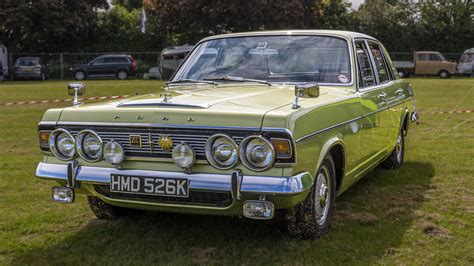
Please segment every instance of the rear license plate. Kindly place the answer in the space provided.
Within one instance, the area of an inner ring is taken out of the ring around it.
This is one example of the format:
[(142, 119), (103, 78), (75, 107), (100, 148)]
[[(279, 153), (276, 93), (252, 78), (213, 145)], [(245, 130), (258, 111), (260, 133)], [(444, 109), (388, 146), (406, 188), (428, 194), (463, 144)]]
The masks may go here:
[(110, 191), (114, 192), (149, 195), (177, 197), (189, 197), (189, 183), (188, 179), (180, 178), (164, 178), (156, 177), (134, 176), (111, 174)]
[(27, 68), (23, 68), (22, 70), (27, 71), (32, 71), (33, 69), (28, 67)]

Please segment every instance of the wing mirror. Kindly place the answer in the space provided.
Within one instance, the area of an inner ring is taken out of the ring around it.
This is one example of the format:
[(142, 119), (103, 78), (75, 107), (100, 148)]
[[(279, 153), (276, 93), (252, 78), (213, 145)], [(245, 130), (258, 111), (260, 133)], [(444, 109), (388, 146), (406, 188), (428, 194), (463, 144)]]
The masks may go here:
[(78, 97), (79, 96), (85, 95), (86, 89), (86, 84), (84, 83), (69, 83), (68, 86), (68, 94), (72, 96), (74, 96), (73, 102), (73, 106), (77, 106), (82, 104), (83, 103), (79, 102)]
[(299, 98), (312, 98), (319, 97), (320, 93), (320, 89), (319, 84), (316, 83), (312, 84), (307, 84), (295, 85), (295, 90), (294, 88), (295, 95), (295, 99), (292, 107), (293, 109), (297, 109), (300, 107), (299, 102)]

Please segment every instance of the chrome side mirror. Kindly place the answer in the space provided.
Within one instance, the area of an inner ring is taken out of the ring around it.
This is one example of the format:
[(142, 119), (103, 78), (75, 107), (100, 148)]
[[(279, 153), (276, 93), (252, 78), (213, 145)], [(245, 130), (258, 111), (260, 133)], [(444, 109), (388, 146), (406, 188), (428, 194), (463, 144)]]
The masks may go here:
[(68, 86), (68, 94), (72, 96), (74, 96), (73, 102), (73, 106), (77, 106), (83, 104), (79, 102), (78, 97), (79, 96), (85, 95), (86, 88), (86, 84), (84, 83), (69, 83)]
[(316, 83), (312, 83), (314, 84), (307, 84), (295, 85), (295, 91), (294, 89), (295, 95), (295, 99), (292, 107), (293, 109), (297, 109), (300, 107), (298, 102), (300, 97), (303, 98), (310, 98), (319, 97), (320, 93), (320, 88), (318, 84)]

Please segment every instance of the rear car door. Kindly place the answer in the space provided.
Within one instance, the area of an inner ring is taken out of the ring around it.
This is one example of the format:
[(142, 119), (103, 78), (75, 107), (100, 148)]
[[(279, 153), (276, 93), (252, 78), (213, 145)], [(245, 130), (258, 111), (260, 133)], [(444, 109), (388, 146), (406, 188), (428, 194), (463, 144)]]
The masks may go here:
[(386, 130), (386, 110), (388, 105), (385, 100), (386, 96), (385, 88), (385, 84), (380, 85), (376, 73), (376, 69), (370, 53), (367, 41), (363, 39), (358, 39), (355, 42), (359, 75), (358, 93), (360, 98), (363, 116), (362, 117), (361, 142), (360, 155), (361, 160), (360, 165), (362, 171), (367, 168), (376, 163), (380, 157), (384, 155), (381, 151), (383, 150), (386, 144), (384, 134)]
[(400, 120), (403, 110), (403, 101), (405, 97), (404, 91), (401, 87), (401, 81), (397, 80), (391, 66), (389, 57), (382, 45), (377, 42), (369, 41), (369, 48), (376, 67), (376, 73), (378, 77), (379, 83), (382, 87), (383, 91), (386, 93), (385, 102), (388, 108), (384, 117), (386, 120), (384, 124), (387, 128), (384, 130), (385, 134), (385, 144), (388, 151), (391, 151), (391, 149), (395, 144), (396, 137), (397, 137), (400, 125)]

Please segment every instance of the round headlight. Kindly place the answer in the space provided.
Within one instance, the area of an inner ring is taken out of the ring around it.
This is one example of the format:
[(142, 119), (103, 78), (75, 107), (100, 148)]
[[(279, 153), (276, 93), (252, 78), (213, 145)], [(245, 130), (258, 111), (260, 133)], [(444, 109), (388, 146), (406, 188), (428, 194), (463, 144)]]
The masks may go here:
[(72, 159), (75, 155), (75, 139), (67, 130), (63, 129), (56, 129), (50, 134), (49, 141), (49, 145), (53, 154), (59, 159), (64, 160), (68, 160)]
[(195, 161), (195, 155), (194, 151), (189, 145), (185, 143), (181, 143), (174, 148), (172, 152), (172, 157), (175, 164), (176, 165), (184, 169), (190, 169), (193, 165)]
[(102, 155), (103, 143), (101, 139), (94, 131), (90, 130), (83, 130), (77, 135), (76, 142), (77, 151), (80, 156), (85, 160), (91, 162), (95, 162), (101, 159)]
[(221, 134), (217, 134), (210, 137), (206, 143), (205, 153), (208, 160), (210, 164), (219, 169), (227, 169), (231, 168), (237, 164), (238, 160), (238, 148), (234, 141), (230, 137)]
[(106, 143), (103, 149), (103, 156), (106, 161), (114, 165), (119, 164), (125, 159), (124, 152), (122, 147), (119, 143), (115, 141), (111, 141), (111, 142)]
[(275, 152), (274, 148), (270, 142), (266, 139), (260, 136), (249, 136), (242, 141), (240, 145), (240, 151), (239, 149), (241, 159), (244, 165), (250, 169), (256, 171), (263, 171), (271, 167), (275, 160)]

